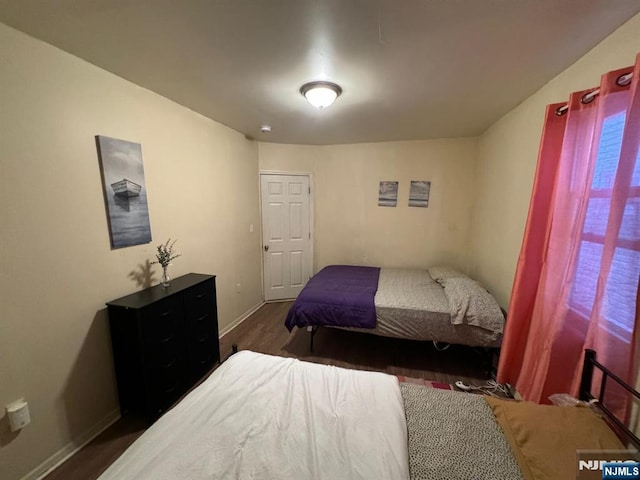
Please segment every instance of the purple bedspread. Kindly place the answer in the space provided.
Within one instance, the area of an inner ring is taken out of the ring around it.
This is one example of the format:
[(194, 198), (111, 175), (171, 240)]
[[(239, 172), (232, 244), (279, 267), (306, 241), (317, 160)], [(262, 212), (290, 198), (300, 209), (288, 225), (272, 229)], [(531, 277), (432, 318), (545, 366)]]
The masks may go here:
[(380, 268), (342, 265), (332, 265), (324, 268), (313, 277), (303, 289), (291, 307), (284, 323), (290, 332), (295, 325), (299, 327), (320, 325), (368, 328), (374, 328), (376, 324), (376, 316), (374, 299), (378, 286)]

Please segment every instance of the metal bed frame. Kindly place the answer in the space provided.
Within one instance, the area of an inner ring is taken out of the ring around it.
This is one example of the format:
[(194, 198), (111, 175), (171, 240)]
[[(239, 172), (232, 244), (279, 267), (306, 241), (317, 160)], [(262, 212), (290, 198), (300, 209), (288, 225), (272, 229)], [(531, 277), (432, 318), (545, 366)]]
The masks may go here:
[[(604, 415), (606, 420), (610, 422), (633, 443), (636, 448), (640, 448), (640, 438), (632, 431), (619, 419), (615, 415), (604, 403), (605, 391), (609, 379), (621, 387), (638, 400), (640, 400), (640, 393), (596, 360), (596, 352), (591, 349), (586, 349), (584, 359), (579, 394), (579, 399), (588, 402), (597, 399), (596, 408)], [(593, 375), (597, 369), (602, 373), (602, 380), (597, 397), (592, 394)]]

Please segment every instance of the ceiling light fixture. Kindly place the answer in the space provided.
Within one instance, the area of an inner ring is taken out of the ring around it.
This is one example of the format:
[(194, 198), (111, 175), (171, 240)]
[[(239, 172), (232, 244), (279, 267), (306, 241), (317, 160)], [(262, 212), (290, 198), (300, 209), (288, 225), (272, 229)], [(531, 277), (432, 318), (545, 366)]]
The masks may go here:
[(331, 105), (342, 92), (342, 88), (338, 85), (334, 83), (325, 81), (315, 81), (304, 84), (300, 89), (300, 93), (306, 98), (309, 103), (317, 108), (322, 109)]

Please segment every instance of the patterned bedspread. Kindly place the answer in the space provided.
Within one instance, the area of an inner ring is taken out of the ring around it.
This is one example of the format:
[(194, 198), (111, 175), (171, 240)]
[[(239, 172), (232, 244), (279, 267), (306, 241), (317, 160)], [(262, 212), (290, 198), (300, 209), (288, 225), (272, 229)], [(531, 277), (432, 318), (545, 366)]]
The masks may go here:
[[(375, 300), (377, 325), (375, 329), (368, 331), (378, 335), (419, 340), (426, 340), (474, 346), (499, 347), (502, 338), (501, 327), (499, 331), (468, 324), (453, 324), (452, 319), (452, 308), (442, 286), (434, 281), (426, 270), (410, 269), (382, 268)], [(502, 323), (505, 318), (499, 313)]]
[(409, 469), (412, 480), (492, 480), (499, 479), (510, 480), (523, 479), (520, 469), (508, 443), (491, 410), (482, 396), (424, 387), (401, 382), (400, 386), (404, 404), (407, 423), (408, 437)]

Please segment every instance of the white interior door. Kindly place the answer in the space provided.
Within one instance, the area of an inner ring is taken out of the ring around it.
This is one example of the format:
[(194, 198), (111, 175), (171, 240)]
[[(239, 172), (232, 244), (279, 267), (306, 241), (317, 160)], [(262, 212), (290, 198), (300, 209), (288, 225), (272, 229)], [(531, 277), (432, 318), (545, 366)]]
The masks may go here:
[(291, 175), (261, 174), (262, 228), (265, 301), (296, 298), (310, 277), (312, 265), (310, 225), (310, 180), (308, 175)]

